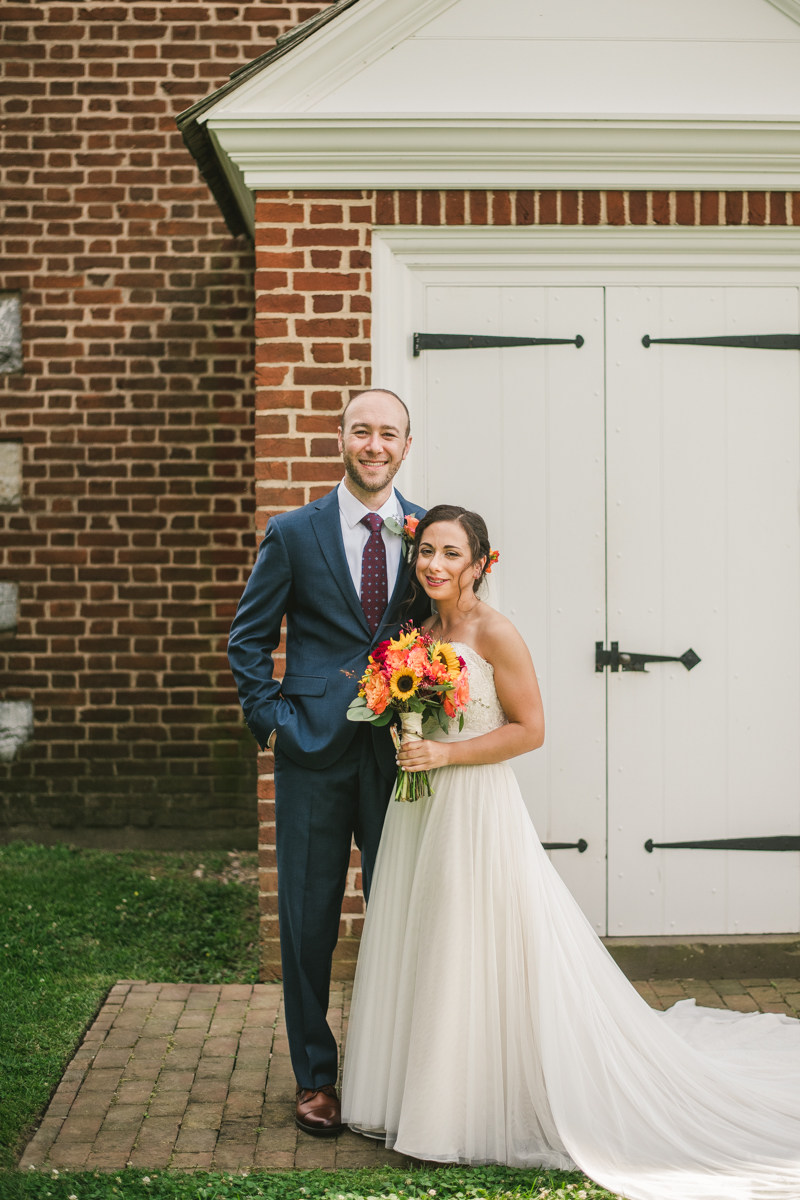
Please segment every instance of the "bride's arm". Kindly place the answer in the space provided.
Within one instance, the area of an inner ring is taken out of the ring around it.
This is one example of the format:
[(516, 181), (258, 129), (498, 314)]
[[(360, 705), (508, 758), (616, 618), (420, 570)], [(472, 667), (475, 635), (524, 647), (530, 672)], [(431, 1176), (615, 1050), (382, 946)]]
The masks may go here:
[(522, 637), (509, 621), (497, 622), (481, 636), (479, 653), (493, 665), (495, 685), (501, 705), (508, 719), (508, 724), (482, 736), (459, 742), (440, 742), (429, 740), (409, 743), (400, 750), (398, 761), (400, 766), (411, 771), (427, 770), (446, 765), (476, 765), (502, 762), (540, 747), (544, 740), (544, 713), (536, 675), (529, 651)]

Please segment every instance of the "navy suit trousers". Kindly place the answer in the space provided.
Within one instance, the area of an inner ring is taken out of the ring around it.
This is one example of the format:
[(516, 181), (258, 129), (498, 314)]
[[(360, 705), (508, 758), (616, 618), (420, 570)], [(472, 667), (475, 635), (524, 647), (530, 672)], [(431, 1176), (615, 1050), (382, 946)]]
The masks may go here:
[(298, 1084), (304, 1088), (317, 1088), (337, 1081), (337, 1044), (326, 1020), (332, 957), (336, 945), (353, 835), (362, 855), (363, 894), (367, 897), (393, 781), (380, 771), (372, 728), (361, 724), (350, 746), (334, 764), (318, 771), (299, 765), (275, 746), (276, 831), (280, 933), (285, 1013), (292, 1064)]

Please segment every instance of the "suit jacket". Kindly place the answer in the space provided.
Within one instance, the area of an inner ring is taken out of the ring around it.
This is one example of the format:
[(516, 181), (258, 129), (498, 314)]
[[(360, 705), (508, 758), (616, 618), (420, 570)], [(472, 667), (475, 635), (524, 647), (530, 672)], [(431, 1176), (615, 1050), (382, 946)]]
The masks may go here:
[[(299, 765), (321, 770), (335, 762), (350, 744), (359, 727), (345, 717), (372, 648), (395, 633), (409, 619), (419, 624), (430, 612), (429, 600), (423, 594), (413, 607), (407, 603), (412, 589), (404, 556), (381, 625), (372, 636), (353, 583), (344, 552), (336, 488), (324, 497), (297, 510), (272, 517), (231, 627), (228, 654), (247, 725), (260, 745), (265, 746), (273, 729), (277, 730), (277, 746)], [(390, 779), (395, 772), (394, 752), (387, 727), (372, 730), (381, 767)], [(283, 615), (287, 615), (286, 668), (282, 682), (274, 678), (273, 653), (279, 642)], [(396, 493), (404, 514), (422, 516), (425, 510), (416, 508)]]

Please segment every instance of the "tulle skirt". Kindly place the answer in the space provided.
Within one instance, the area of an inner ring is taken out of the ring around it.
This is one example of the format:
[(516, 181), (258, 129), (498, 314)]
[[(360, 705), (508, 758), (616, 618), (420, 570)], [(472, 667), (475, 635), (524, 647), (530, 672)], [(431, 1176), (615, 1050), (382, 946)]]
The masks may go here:
[(389, 803), (357, 969), (344, 1066), (343, 1120), (411, 1157), (432, 1161), (579, 1168), (602, 1184), (634, 1200), (800, 1200), (800, 1022), (779, 1015), (730, 1013), (681, 1002), (663, 1015), (649, 1008), (613, 962), (543, 851), (509, 765), (444, 767), (433, 774), (434, 796), (409, 804)]

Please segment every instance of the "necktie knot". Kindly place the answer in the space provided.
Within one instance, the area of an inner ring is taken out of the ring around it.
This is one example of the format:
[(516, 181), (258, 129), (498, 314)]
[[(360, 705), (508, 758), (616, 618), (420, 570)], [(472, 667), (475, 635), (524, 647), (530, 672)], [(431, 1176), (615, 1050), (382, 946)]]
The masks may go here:
[(362, 518), (361, 523), (368, 527), (372, 534), (378, 533), (381, 529), (384, 522), (381, 516), (374, 512), (370, 512)]

